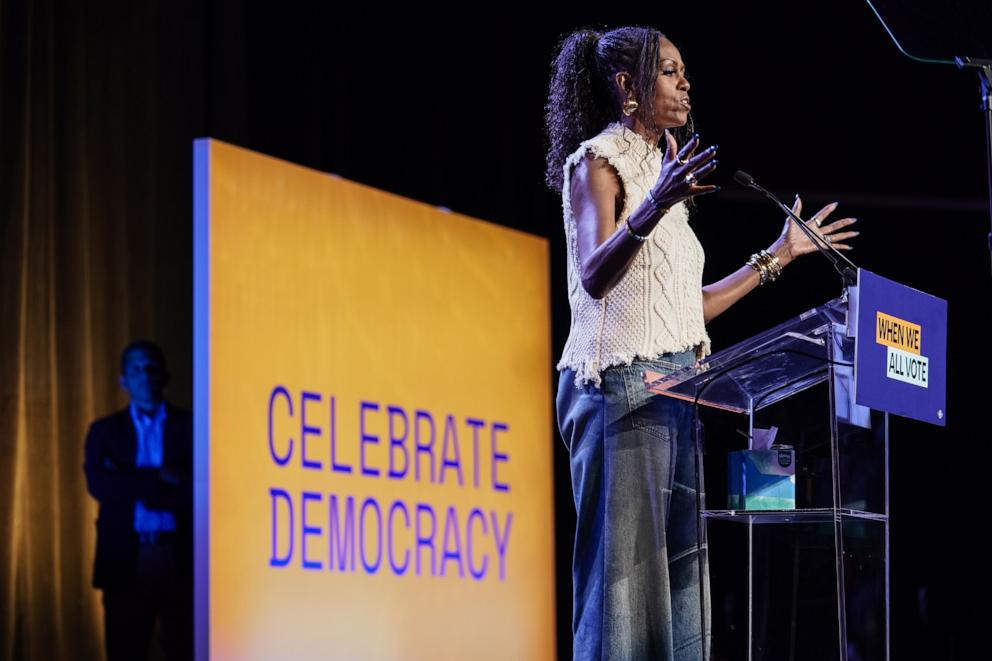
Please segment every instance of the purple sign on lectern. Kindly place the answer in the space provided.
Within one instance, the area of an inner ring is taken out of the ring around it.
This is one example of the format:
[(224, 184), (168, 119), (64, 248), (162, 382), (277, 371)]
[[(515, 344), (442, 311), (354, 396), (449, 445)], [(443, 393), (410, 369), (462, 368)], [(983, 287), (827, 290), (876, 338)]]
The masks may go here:
[(859, 268), (856, 311), (855, 400), (857, 404), (941, 426), (946, 425), (946, 346), (947, 302), (941, 299), (879, 276)]

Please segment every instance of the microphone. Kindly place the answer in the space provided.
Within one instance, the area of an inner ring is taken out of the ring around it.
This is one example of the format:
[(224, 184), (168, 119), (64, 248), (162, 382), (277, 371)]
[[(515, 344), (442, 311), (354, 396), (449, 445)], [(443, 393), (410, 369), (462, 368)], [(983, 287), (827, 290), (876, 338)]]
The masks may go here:
[[(836, 271), (840, 274), (845, 286), (855, 285), (857, 281), (857, 266), (830, 243), (825, 241), (808, 227), (805, 222), (786, 205), (773, 194), (756, 183), (752, 176), (738, 169), (733, 176), (734, 181), (743, 186), (757, 191), (763, 194), (771, 200), (792, 219), (818, 249), (831, 263)], [(845, 261), (846, 265), (840, 263)]]
[(733, 179), (739, 184), (745, 187), (750, 187), (754, 186), (754, 179), (748, 174), (742, 171), (738, 170), (733, 174)]

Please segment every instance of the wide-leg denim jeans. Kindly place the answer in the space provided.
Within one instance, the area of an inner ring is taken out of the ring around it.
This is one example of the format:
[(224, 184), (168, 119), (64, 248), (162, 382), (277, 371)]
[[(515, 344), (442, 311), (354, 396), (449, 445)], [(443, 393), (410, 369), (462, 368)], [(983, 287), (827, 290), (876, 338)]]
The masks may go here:
[(559, 428), (569, 452), (577, 521), (573, 563), (573, 631), (574, 659), (646, 659), (667, 661), (702, 660), (702, 636), (699, 579), (699, 562), (704, 568), (707, 650), (710, 632), (708, 570), (698, 544), (696, 482), (691, 406), (682, 402), (646, 392), (642, 378), (644, 368), (669, 373), (696, 360), (694, 351), (663, 355), (659, 360), (605, 369), (601, 387), (574, 385), (575, 373), (568, 369), (561, 372), (556, 403)]

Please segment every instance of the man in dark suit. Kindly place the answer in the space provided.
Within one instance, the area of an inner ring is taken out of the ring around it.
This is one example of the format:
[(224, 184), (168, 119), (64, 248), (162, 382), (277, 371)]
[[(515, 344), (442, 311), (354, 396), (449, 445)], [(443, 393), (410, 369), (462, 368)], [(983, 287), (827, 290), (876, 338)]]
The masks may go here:
[(155, 344), (137, 340), (122, 352), (120, 383), (130, 395), (129, 407), (92, 423), (86, 438), (84, 469), (90, 494), (100, 502), (93, 584), (103, 591), (106, 651), (109, 661), (146, 659), (157, 619), (159, 619), (163, 646), (170, 661), (192, 658), (193, 587), (192, 583), (192, 414), (164, 402), (164, 389), (169, 379), (164, 355)]

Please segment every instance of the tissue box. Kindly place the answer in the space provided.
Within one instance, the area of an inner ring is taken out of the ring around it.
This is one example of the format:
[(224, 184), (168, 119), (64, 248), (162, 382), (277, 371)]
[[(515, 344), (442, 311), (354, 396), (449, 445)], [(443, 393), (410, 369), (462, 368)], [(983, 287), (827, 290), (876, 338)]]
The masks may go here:
[(735, 510), (754, 510), (795, 509), (795, 462), (794, 449), (789, 446), (764, 450), (745, 450), (730, 453), (728, 469), (728, 508)]

